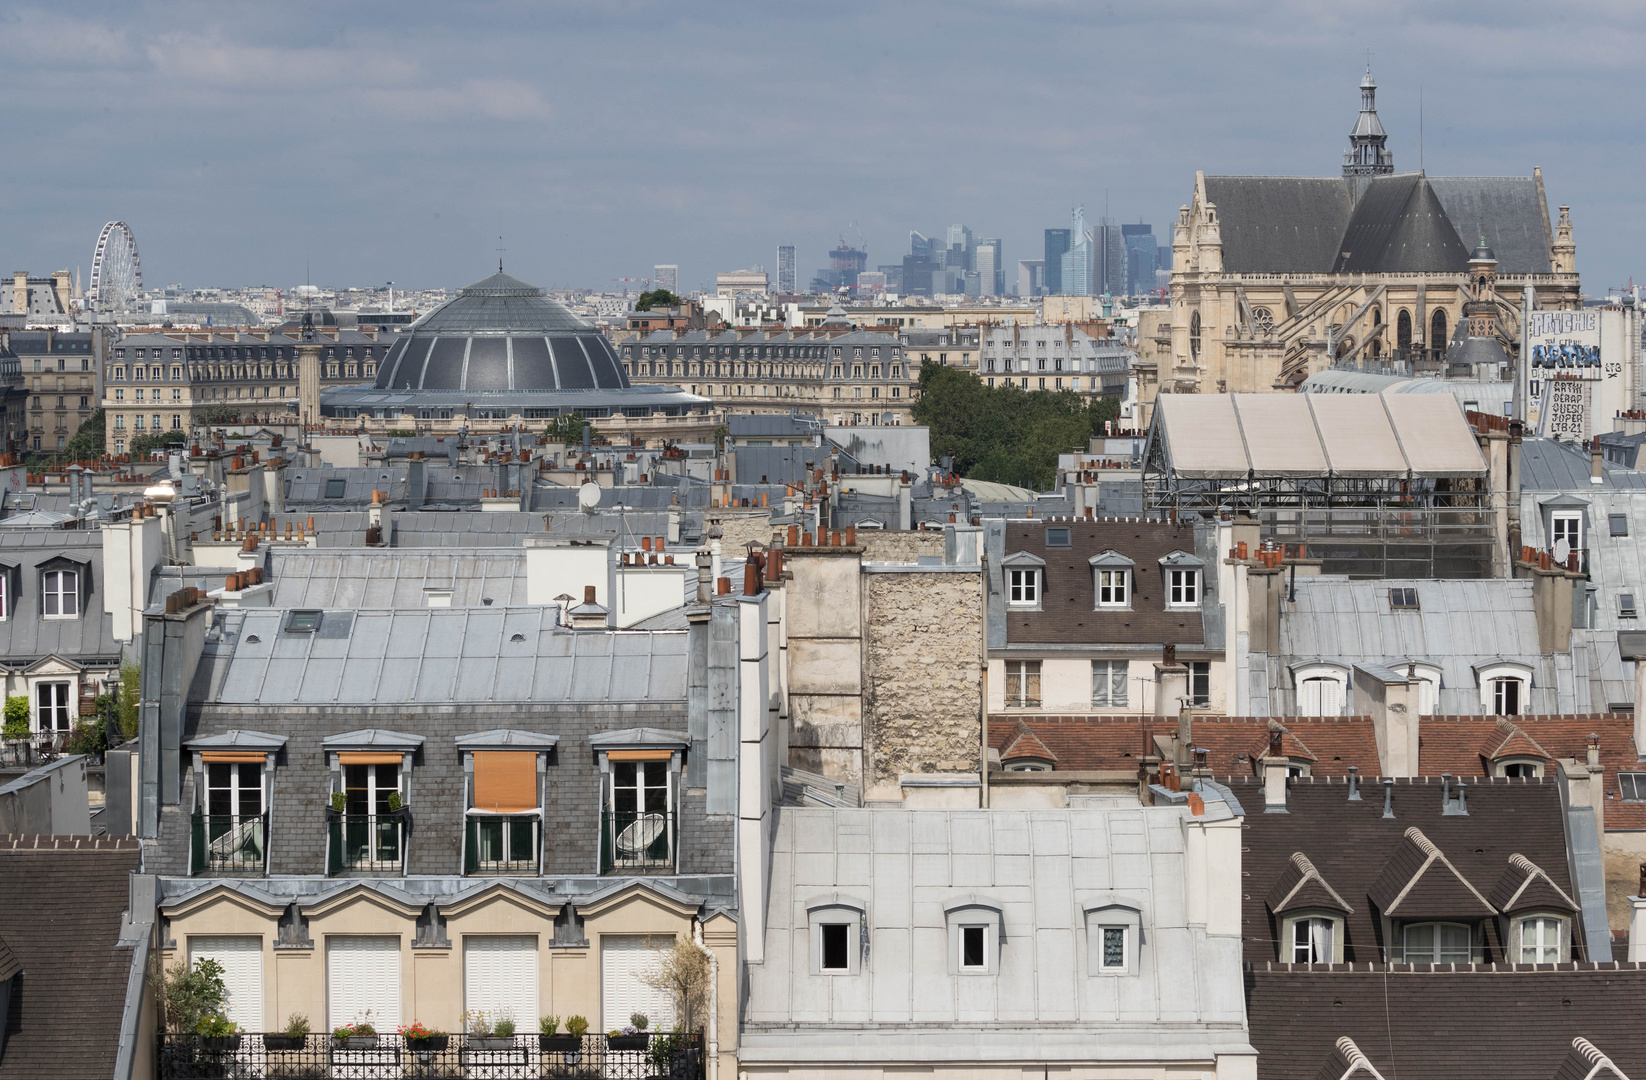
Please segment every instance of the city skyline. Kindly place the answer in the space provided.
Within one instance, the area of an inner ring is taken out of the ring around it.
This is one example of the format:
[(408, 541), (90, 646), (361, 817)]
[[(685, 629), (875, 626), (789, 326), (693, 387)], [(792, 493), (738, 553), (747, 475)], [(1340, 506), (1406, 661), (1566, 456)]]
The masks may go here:
[[(206, 285), (397, 282), (397, 288), (460, 287), (503, 259), (511, 272), (543, 285), (617, 289), (661, 262), (680, 265), (682, 289), (712, 288), (715, 273), (770, 262), (776, 245), (795, 245), (802, 283), (860, 228), (872, 267), (902, 258), (909, 230), (963, 223), (1001, 241), (1010, 292), (1018, 259), (1040, 256), (1044, 234), (1084, 203), (1089, 220), (1148, 224), (1163, 244), (1196, 173), (1335, 175), (1347, 147), (1368, 47), (1396, 169), (1442, 175), (1526, 175), (1541, 165), (1551, 202), (1572, 205), (1585, 291), (1596, 295), (1627, 280), (1640, 237), (1625, 186), (1639, 164), (1638, 122), (1591, 107), (1596, 100), (1626, 99), (1639, 34), (1604, 17), (1566, 20), (1551, 46), (1545, 9), (1510, 3), (1482, 22), (1464, 5), (1390, 6), (1371, 24), (1298, 5), (1251, 13), (1186, 2), (1164, 11), (1056, 5), (1008, 9), (858, 6), (738, 24), (743, 44), (717, 65), (675, 65), (683, 50), (726, 50), (722, 21), (651, 6), (452, 10), (426, 5), (357, 8), (348, 24), (327, 7), (92, 5), (72, 17), (28, 7), (0, 17), (0, 51), (14, 77), (16, 107), (1, 118), (0, 211), (15, 268), (88, 270), (98, 228), (125, 219), (139, 237), (147, 280)], [(1113, 77), (1091, 109), (1064, 108), (1053, 71), (1098, 47)], [(935, 109), (918, 89), (948, 62), (966, 64), (977, 84), (965, 103)], [(838, 109), (816, 73), (835, 61), (877, 110)], [(542, 40), (557, 41), (558, 65), (530, 62)], [(766, 88), (754, 96), (728, 94), (732, 81)], [(661, 171), (641, 164), (661, 153), (673, 163)]]

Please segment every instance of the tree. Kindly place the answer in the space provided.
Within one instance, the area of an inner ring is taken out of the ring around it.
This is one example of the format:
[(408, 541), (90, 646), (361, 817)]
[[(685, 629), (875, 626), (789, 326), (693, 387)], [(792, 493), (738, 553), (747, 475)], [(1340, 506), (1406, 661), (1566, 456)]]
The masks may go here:
[(556, 417), (546, 426), (544, 434), (546, 439), (572, 444), (581, 442), (583, 429), (591, 427), (579, 412)]
[(929, 427), (933, 454), (954, 456), (954, 471), (965, 477), (1043, 490), (1055, 482), (1057, 455), (1085, 448), (1088, 438), (1103, 430), (1103, 422), (1118, 415), (1118, 401), (1111, 397), (1085, 399), (1070, 391), (1026, 391), (1007, 381), (993, 389), (965, 371), (927, 362), (922, 364), (919, 378), (920, 396), (913, 408), (914, 420)]
[(184, 445), (188, 439), (187, 433), (179, 430), (172, 430), (159, 435), (147, 435), (134, 437), (130, 445), (130, 452), (135, 459), (145, 458), (151, 451), (167, 447)]
[(711, 975), (709, 957), (706, 950), (684, 936), (677, 936), (672, 949), (663, 953), (654, 970), (644, 978), (655, 988), (669, 992), (674, 998), (679, 1029), (693, 1032), (701, 1027), (707, 1016), (707, 1005)]
[(66, 447), (65, 458), (71, 461), (90, 459), (101, 456), (105, 449), (105, 414), (103, 409), (99, 408), (84, 422), (70, 439)]
[(239, 417), (239, 411), (235, 406), (224, 404), (214, 404), (195, 410), (194, 421), (197, 425), (206, 426), (236, 422)]
[(141, 666), (133, 660), (121, 660), (119, 692), (116, 707), (117, 728), (124, 739), (134, 738), (138, 734), (141, 672)]
[(7, 696), (4, 703), (4, 719), (0, 734), (9, 739), (17, 739), (26, 738), (30, 731), (30, 715), (29, 700), (27, 696)]
[(174, 1032), (194, 1032), (205, 1017), (222, 1013), (227, 994), (221, 965), (210, 959), (201, 959), (190, 965), (181, 960), (165, 971), (164, 979), (157, 979), (164, 1001), (164, 1012), (167, 1028)]
[(659, 288), (654, 290), (643, 292), (636, 301), (634, 311), (647, 311), (656, 308), (669, 308), (681, 306), (682, 302), (678, 296), (666, 289)]

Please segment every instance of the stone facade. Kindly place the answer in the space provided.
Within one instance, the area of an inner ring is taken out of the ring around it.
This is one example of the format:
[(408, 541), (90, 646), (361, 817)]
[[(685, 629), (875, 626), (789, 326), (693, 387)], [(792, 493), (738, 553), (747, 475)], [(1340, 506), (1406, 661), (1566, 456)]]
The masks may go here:
[(864, 562), (884, 562), (915, 563), (920, 556), (942, 556), (944, 552), (944, 535), (941, 531), (927, 530), (904, 531), (900, 530), (859, 530), (856, 535), (864, 550)]
[(742, 558), (746, 552), (746, 544), (752, 541), (764, 546), (770, 545), (776, 528), (771, 522), (769, 513), (765, 510), (739, 510), (727, 509), (707, 512), (706, 519), (712, 524), (718, 524), (721, 530), (722, 553), (729, 558)]
[(900, 798), (899, 776), (910, 773), (977, 773), (980, 758), (982, 599), (979, 571), (946, 567), (931, 573), (911, 567), (863, 574), (865, 620), (863, 698), (865, 737), (865, 793), (868, 798)]

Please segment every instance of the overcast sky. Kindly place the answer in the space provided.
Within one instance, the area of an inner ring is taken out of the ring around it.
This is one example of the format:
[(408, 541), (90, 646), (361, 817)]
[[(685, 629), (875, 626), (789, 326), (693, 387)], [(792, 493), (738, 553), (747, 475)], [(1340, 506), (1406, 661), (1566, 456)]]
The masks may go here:
[(30, 6), (0, 0), (0, 271), (89, 267), (102, 223), (122, 218), (135, 230), (147, 284), (268, 285), (320, 284), (461, 286), (495, 267), (500, 233), (508, 271), (538, 284), (612, 287), (611, 278), (648, 278), (654, 263), (679, 263), (684, 288), (711, 285), (714, 272), (763, 263), (774, 275), (777, 244), (796, 243), (804, 282), (842, 235), (867, 240), (870, 267), (902, 258), (910, 228), (931, 235), (958, 221), (1003, 240), (1010, 283), (1019, 258), (1039, 257), (1042, 229), (1066, 224), (1070, 207), (1153, 226), (1164, 243), (1196, 172), (1328, 175), (1339, 173), (1368, 48), (1397, 170), (1418, 167), (1419, 87), (1424, 101), (1424, 163), (1431, 175), (1526, 175), (1541, 165), (1551, 206), (1571, 204), (1584, 291), (1597, 294), (1640, 272), (1643, 36), (1638, 4), (1455, 0), (1338, 4), (1318, 0), (869, 3), (578, 2), (74, 3)]

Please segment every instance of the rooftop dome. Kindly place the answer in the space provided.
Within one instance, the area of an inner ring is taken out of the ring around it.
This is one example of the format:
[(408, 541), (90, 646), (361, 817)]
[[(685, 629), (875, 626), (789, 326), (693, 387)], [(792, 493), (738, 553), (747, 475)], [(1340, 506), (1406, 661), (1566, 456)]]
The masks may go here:
[(600, 331), (534, 286), (500, 272), (461, 289), (457, 296), (428, 313), (405, 332), (378, 367), (376, 390), (550, 391), (629, 388), (617, 354)]

